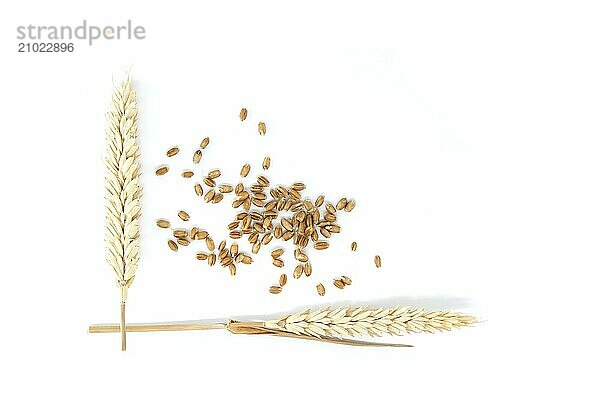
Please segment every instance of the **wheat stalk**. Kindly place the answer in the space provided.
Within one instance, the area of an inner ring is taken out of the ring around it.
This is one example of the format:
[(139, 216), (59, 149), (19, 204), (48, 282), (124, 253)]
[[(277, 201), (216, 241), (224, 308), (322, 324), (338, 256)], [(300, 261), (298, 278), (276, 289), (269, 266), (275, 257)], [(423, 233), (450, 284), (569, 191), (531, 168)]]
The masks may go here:
[(128, 290), (134, 279), (138, 264), (139, 256), (139, 223), (141, 212), (140, 199), (142, 192), (139, 182), (140, 171), (139, 158), (139, 149), (136, 143), (138, 111), (137, 112), (136, 92), (132, 90), (129, 76), (127, 76), (120, 85), (114, 88), (111, 105), (107, 117), (106, 139), (107, 143), (107, 151), (105, 162), (107, 173), (105, 181), (106, 196), (106, 203), (105, 238), (107, 250), (107, 262), (114, 272), (117, 284), (120, 289), (121, 313), (121, 322), (120, 326), (122, 350), (126, 350), (125, 306)]
[[(368, 306), (357, 307), (323, 308), (314, 311), (308, 310), (298, 313), (286, 315), (278, 319), (266, 321), (243, 321), (231, 320), (219, 323), (204, 323), (198, 322), (174, 323), (131, 324), (126, 326), (126, 330), (136, 332), (225, 329), (237, 334), (264, 334), (285, 337), (305, 339), (348, 345), (371, 346), (412, 347), (404, 344), (370, 342), (349, 339), (347, 338), (377, 337), (387, 335), (399, 336), (412, 333), (433, 333), (437, 331), (448, 331), (456, 328), (474, 325), (476, 317), (451, 311), (430, 311), (422, 308), (410, 307), (380, 308), (376, 309)], [(90, 325), (89, 333), (104, 333), (119, 332), (119, 326), (114, 324), (107, 325)]]

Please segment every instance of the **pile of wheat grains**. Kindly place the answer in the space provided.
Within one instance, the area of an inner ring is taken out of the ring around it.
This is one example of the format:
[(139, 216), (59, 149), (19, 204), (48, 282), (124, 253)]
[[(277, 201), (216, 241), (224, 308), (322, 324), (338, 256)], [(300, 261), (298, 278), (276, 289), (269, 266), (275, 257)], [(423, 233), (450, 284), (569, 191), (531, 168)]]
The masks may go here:
[[(312, 274), (312, 265), (307, 252), (310, 247), (319, 251), (328, 249), (329, 244), (328, 240), (341, 231), (341, 227), (338, 223), (338, 212), (350, 213), (355, 207), (357, 201), (343, 197), (334, 202), (327, 201), (324, 195), (320, 195), (313, 200), (303, 195), (306, 185), (301, 182), (294, 182), (288, 185), (273, 185), (266, 175), (259, 175), (254, 183), (246, 184), (240, 181), (235, 186), (218, 182), (221, 175), (220, 169), (212, 169), (193, 186), (195, 194), (200, 197), (207, 203), (217, 204), (227, 196), (232, 198), (232, 207), (238, 211), (232, 221), (228, 223), (229, 237), (234, 241), (228, 245), (227, 240), (221, 240), (217, 247), (212, 236), (206, 231), (194, 226), (189, 229), (180, 228), (172, 229), (169, 221), (161, 218), (156, 221), (158, 228), (171, 229), (173, 237), (166, 242), (171, 251), (177, 252), (180, 246), (188, 246), (194, 241), (203, 241), (207, 251), (196, 252), (196, 258), (213, 266), (218, 261), (223, 268), (227, 268), (232, 276), (236, 275), (238, 264), (250, 264), (254, 261), (251, 255), (241, 251), (236, 240), (246, 238), (251, 246), (251, 253), (257, 254), (274, 240), (282, 246), (287, 246), (293, 249), (294, 258), (297, 262), (292, 274), (294, 279), (300, 279), (303, 275), (307, 277)], [(206, 136), (194, 152), (191, 160), (193, 164), (200, 164), (204, 152), (211, 142)], [(285, 247), (278, 247), (271, 252), (273, 266), (279, 269), (286, 266), (281, 257), (285, 251)], [(280, 294), (287, 282), (287, 274), (281, 274), (277, 284), (270, 286), (269, 293)], [(333, 278), (333, 286), (341, 290), (353, 282), (348, 276)], [(169, 165), (163, 164), (155, 170), (156, 176), (165, 176), (169, 171)], [(240, 171), (240, 177), (245, 178), (249, 175), (251, 168), (250, 164), (244, 164)], [(165, 152), (168, 158), (177, 156), (180, 152), (179, 147), (172, 147)], [(184, 210), (180, 210), (177, 214), (182, 221), (186, 222), (190, 221), (190, 215)], [(262, 163), (262, 170), (267, 171), (271, 165), (271, 157), (265, 156)], [(265, 135), (267, 130), (265, 121), (259, 121), (258, 126), (258, 134)], [(325, 295), (325, 286), (319, 282), (316, 286), (316, 293), (321, 296)], [(187, 179), (194, 177), (193, 170), (184, 170), (180, 176)], [(249, 111), (242, 107), (239, 117), (242, 122), (246, 120)], [(377, 268), (381, 267), (381, 258), (377, 255), (374, 259)], [(357, 251), (357, 242), (352, 242), (351, 251)]]

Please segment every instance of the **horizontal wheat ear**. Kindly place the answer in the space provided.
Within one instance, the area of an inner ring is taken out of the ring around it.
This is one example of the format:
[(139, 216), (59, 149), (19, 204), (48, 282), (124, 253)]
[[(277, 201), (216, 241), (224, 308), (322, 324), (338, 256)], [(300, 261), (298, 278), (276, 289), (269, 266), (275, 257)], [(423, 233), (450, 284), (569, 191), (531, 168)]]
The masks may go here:
[[(356, 339), (385, 336), (401, 336), (420, 333), (431, 333), (454, 330), (458, 328), (471, 326), (477, 323), (477, 319), (473, 316), (452, 311), (430, 310), (414, 307), (374, 308), (367, 305), (355, 307), (349, 306), (335, 308), (328, 307), (312, 310), (306, 310), (298, 313), (284, 315), (274, 320), (258, 321), (245, 321), (229, 320), (217, 323), (190, 322), (186, 323), (167, 323), (129, 324), (124, 328), (131, 332), (144, 332), (224, 329), (237, 334), (263, 334), (282, 337), (305, 339), (331, 343), (359, 346), (413, 347), (405, 344), (364, 341)], [(104, 324), (102, 325), (90, 325), (89, 333), (117, 333), (122, 328), (116, 324)], [(281, 293), (281, 286), (271, 286), (272, 293)]]
[(129, 74), (120, 85), (114, 87), (109, 110), (107, 116), (106, 138), (107, 148), (105, 161), (106, 169), (105, 190), (106, 204), (105, 237), (108, 264), (113, 271), (119, 292), (120, 300), (120, 321), (119, 328), (121, 335), (121, 349), (126, 351), (126, 334), (125, 313), (128, 290), (133, 282), (138, 265), (139, 255), (139, 231), (141, 212), (140, 200), (142, 191), (139, 182), (140, 173), (139, 150), (137, 143), (138, 129), (138, 113), (136, 97), (136, 92), (132, 89)]

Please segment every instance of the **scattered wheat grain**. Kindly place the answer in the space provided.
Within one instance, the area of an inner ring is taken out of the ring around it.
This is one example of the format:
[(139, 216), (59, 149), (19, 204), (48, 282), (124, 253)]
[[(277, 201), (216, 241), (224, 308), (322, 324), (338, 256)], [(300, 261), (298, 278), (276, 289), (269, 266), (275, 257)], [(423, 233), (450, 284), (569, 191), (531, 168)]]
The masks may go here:
[(374, 262), (376, 267), (379, 268), (381, 267), (381, 257), (378, 255), (377, 254), (374, 258)]
[(271, 162), (271, 158), (269, 156), (265, 156), (263, 160), (262, 166), (263, 170), (268, 170), (270, 167)]
[(316, 286), (317, 292), (320, 296), (324, 296), (325, 294), (325, 286), (324, 288), (323, 284), (320, 283)]
[(261, 135), (265, 135), (266, 133), (266, 126), (265, 122), (261, 121), (258, 124), (258, 133)]
[(157, 176), (161, 176), (166, 174), (169, 170), (169, 167), (165, 165), (166, 166), (162, 166), (157, 169), (156, 169), (155, 173)]
[(160, 219), (156, 221), (157, 226), (161, 228), (168, 228), (170, 227), (170, 223), (168, 220), (164, 219)]
[(277, 294), (281, 293), (282, 289), (280, 286), (272, 286), (269, 288), (269, 292), (272, 294)]
[(209, 144), (210, 143), (210, 139), (209, 137), (205, 137), (201, 142), (200, 147), (201, 149), (205, 149)]
[(175, 146), (169, 149), (168, 149), (166, 153), (167, 157), (172, 157), (178, 154), (179, 152), (179, 148)]
[(247, 177), (249, 173), (251, 168), (249, 164), (244, 164), (241, 169), (240, 174), (241, 177)]

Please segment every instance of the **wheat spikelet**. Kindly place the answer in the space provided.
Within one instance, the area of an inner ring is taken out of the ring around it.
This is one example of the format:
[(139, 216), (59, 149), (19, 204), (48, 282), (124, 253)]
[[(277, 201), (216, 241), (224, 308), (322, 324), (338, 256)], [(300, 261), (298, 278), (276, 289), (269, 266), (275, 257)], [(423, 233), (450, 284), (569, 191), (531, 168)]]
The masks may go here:
[(308, 310), (298, 313), (285, 316), (279, 319), (268, 321), (264, 323), (265, 328), (292, 333), (303, 336), (311, 336), (316, 338), (373, 337), (377, 337), (387, 335), (398, 336), (412, 333), (444, 331), (448, 331), (455, 328), (472, 325), (476, 322), (476, 318), (468, 315), (450, 311), (429, 311), (423, 308), (409, 307), (400, 307), (384, 309), (375, 309), (368, 307), (360, 307), (322, 308), (314, 311)]
[(122, 351), (126, 349), (125, 334), (125, 303), (127, 298), (128, 290), (134, 279), (138, 264), (139, 254), (139, 223), (141, 212), (140, 199), (142, 192), (139, 181), (140, 172), (139, 157), (139, 150), (136, 143), (137, 133), (137, 121), (138, 115), (135, 91), (131, 87), (129, 75), (120, 85), (114, 88), (111, 105), (107, 117), (106, 139), (107, 143), (107, 152), (105, 160), (107, 175), (105, 180), (106, 202), (105, 238), (107, 250), (107, 262), (114, 272), (117, 284), (120, 289), (121, 311), (121, 327)]

